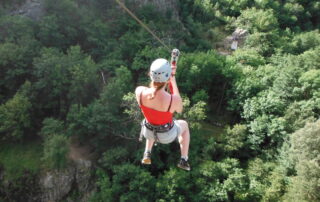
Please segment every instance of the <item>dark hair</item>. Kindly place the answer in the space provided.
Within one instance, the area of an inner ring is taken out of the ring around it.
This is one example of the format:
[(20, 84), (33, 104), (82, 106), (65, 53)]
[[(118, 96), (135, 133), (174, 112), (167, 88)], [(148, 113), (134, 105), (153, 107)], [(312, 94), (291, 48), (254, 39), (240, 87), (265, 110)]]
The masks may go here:
[(151, 81), (150, 86), (150, 87), (155, 88), (155, 91), (154, 91), (149, 99), (153, 99), (155, 96), (158, 90), (162, 89), (167, 83), (168, 82), (157, 82)]

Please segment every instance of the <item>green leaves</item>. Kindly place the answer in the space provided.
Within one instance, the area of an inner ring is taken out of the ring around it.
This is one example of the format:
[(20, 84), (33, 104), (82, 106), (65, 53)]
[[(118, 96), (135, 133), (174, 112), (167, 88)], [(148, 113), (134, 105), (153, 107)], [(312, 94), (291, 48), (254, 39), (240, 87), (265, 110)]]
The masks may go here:
[(299, 79), (299, 83), (301, 83), (303, 92), (306, 97), (309, 97), (313, 95), (314, 93), (319, 91), (320, 89), (320, 69), (312, 69), (302, 74), (300, 78)]
[(0, 102), (4, 101), (15, 94), (18, 88), (27, 80), (31, 80), (32, 70), (33, 70), (32, 66), (32, 62), (33, 58), (38, 54), (39, 43), (35, 39), (31, 38), (27, 38), (23, 37), (22, 39), (17, 39), (18, 41), (16, 43), (7, 41), (3, 43), (0, 43), (0, 72), (1, 70), (0, 79)]
[(303, 128), (299, 130), (292, 134), (290, 141), (292, 146), (291, 147), (289, 155), (295, 160), (295, 168), (297, 172), (297, 175), (291, 178), (291, 183), (289, 187), (289, 191), (286, 196), (287, 200), (314, 201), (320, 200), (319, 188), (320, 188), (319, 182), (320, 176), (320, 155), (319, 157), (320, 149), (320, 136), (319, 138), (320, 130), (320, 120), (313, 122), (308, 124)]
[(100, 97), (86, 106), (73, 105), (67, 116), (67, 121), (69, 126), (68, 133), (79, 136), (84, 141), (90, 137), (90, 142), (95, 145), (99, 149), (105, 149), (105, 146), (102, 140), (115, 138), (116, 136), (125, 137), (124, 133), (130, 131), (130, 128), (124, 127), (124, 124), (130, 123), (129, 118), (124, 115), (121, 103), (123, 97), (127, 92), (132, 91), (132, 80), (131, 72), (127, 68), (122, 66), (116, 69), (116, 76), (110, 79), (100, 95)]
[(277, 29), (279, 25), (277, 19), (274, 14), (273, 10), (270, 9), (266, 10), (258, 9), (254, 8), (250, 8), (243, 11), (242, 11), (240, 16), (239, 16), (235, 22), (235, 25), (240, 28), (248, 30), (251, 32), (268, 32), (273, 31)]
[(34, 22), (33, 22), (28, 18), (20, 16), (2, 16), (0, 19), (0, 42), (2, 43), (6, 41), (9, 42), (17, 42), (24, 38), (28, 38), (29, 39), (34, 37), (35, 31), (33, 27), (34, 26)]
[(0, 133), (1, 137), (0, 140), (22, 140), (26, 134), (27, 129), (30, 129), (31, 124), (30, 115), (30, 111), (32, 106), (29, 100), (28, 95), (30, 91), (30, 83), (27, 82), (21, 90), (22, 91), (17, 92), (14, 97), (10, 99), (5, 103), (0, 106)]
[(156, 185), (156, 189), (154, 190), (157, 190), (156, 195), (160, 202), (161, 201), (171, 201), (175, 200), (180, 202), (188, 200), (190, 200), (196, 197), (189, 194), (192, 190), (193, 186), (190, 182), (190, 180), (193, 180), (191, 175), (189, 173), (183, 172), (180, 171), (175, 168), (171, 168), (171, 169), (165, 172), (161, 178), (157, 180)]
[(244, 176), (243, 171), (239, 166), (239, 162), (235, 159), (226, 159), (220, 162), (207, 161), (201, 164), (199, 170), (199, 176), (196, 182), (197, 186), (204, 188), (200, 191), (199, 196), (200, 200), (211, 201), (218, 201), (237, 200), (231, 196), (237, 196), (242, 195), (242, 192), (246, 190), (248, 185), (245, 175)]
[(44, 148), (42, 160), (46, 163), (47, 166), (53, 169), (62, 169), (66, 167), (67, 163), (67, 155), (69, 151), (69, 139), (66, 135), (65, 131), (64, 124), (62, 121), (52, 118), (46, 118), (43, 122), (43, 126), (40, 133), (43, 138), (44, 142), (43, 146), (43, 150)]
[(37, 80), (35, 87), (37, 91), (37, 96), (40, 103), (42, 103), (44, 108), (56, 111), (55, 115), (59, 114), (65, 117), (65, 113), (71, 104), (79, 104), (86, 105), (96, 96), (98, 89), (99, 79), (98, 81), (97, 67), (90, 57), (81, 52), (80, 46), (76, 46), (69, 49), (66, 55), (53, 48), (43, 49), (40, 57), (35, 59), (34, 66), (35, 64), (35, 70), (34, 75), (36, 76)]
[(131, 164), (124, 164), (119, 166), (115, 167), (114, 171), (115, 173), (112, 179), (112, 200), (117, 201), (150, 201), (154, 196), (155, 192), (153, 191), (155, 186), (155, 180), (153, 176), (148, 172), (138, 167)]
[(132, 121), (136, 124), (140, 126), (141, 121), (143, 120), (143, 116), (141, 112), (141, 110), (138, 104), (136, 99), (136, 95), (134, 93), (130, 92), (128, 94), (124, 95), (122, 105), (123, 106), (126, 108), (124, 111), (125, 114), (129, 115)]
[(298, 54), (300, 54), (304, 52), (305, 51), (315, 48), (320, 45), (320, 34), (318, 30), (313, 30), (315, 31), (305, 32), (296, 35), (292, 38), (292, 42), (290, 44), (290, 48), (292, 48), (293, 53)]
[(237, 63), (243, 65), (248, 65), (253, 67), (257, 67), (266, 63), (265, 59), (254, 49), (253, 48), (251, 49), (239, 49), (235, 51), (233, 55), (228, 57), (228, 60), (234, 63)]
[(62, 134), (53, 134), (53, 135), (45, 139), (44, 144), (44, 155), (42, 159), (43, 159), (50, 168), (57, 169), (62, 169), (66, 167), (67, 161), (67, 156), (69, 149), (69, 141), (67, 137)]
[(208, 53), (202, 52), (187, 54), (181, 56), (177, 70), (177, 79), (180, 90), (190, 97), (200, 89), (203, 89), (209, 95), (208, 100), (210, 101), (221, 98), (222, 94), (225, 94), (224, 90), (222, 86), (227, 84), (226, 79), (227, 76), (230, 76), (229, 71), (224, 69), (225, 65), (225, 59), (217, 54), (213, 51), (206, 52)]
[(113, 171), (113, 169), (118, 169), (114, 166), (117, 166), (127, 162), (128, 160), (129, 153), (127, 149), (123, 147), (116, 147), (111, 149), (110, 149), (103, 153), (101, 158), (99, 159), (99, 163), (101, 166), (103, 168), (109, 171)]
[(64, 129), (65, 131), (64, 124), (62, 121), (52, 118), (46, 118), (43, 122), (43, 126), (40, 132), (40, 134), (44, 139), (47, 138), (48, 138), (56, 134), (60, 134), (58, 135), (64, 134)]

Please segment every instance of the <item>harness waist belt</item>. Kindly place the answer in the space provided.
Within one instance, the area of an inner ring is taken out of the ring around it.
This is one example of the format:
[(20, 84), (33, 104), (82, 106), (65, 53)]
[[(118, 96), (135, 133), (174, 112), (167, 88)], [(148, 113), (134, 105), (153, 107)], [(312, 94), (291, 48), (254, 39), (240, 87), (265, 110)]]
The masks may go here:
[(173, 124), (169, 123), (162, 125), (153, 125), (148, 122), (145, 119), (144, 121), (144, 125), (150, 130), (154, 131), (154, 130), (158, 133), (164, 133), (169, 131), (174, 125), (175, 124), (171, 123)]
[[(156, 142), (160, 142), (159, 141), (157, 134), (158, 133), (164, 133), (169, 131), (173, 128), (174, 124), (172, 121), (172, 123), (168, 123), (163, 125), (155, 125), (151, 124), (144, 119), (141, 124), (142, 127), (144, 126), (148, 129), (152, 131), (153, 131), (154, 139), (155, 137)], [(142, 128), (141, 129), (140, 136), (139, 140), (142, 141), (142, 136), (143, 136), (142, 132)]]

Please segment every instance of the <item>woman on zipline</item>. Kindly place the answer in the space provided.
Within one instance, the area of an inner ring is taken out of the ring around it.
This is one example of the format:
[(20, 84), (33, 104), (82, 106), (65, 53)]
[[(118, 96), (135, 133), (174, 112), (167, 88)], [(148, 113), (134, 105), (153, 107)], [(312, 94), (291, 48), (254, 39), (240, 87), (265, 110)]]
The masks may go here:
[[(136, 88), (135, 92), (137, 101), (144, 115), (145, 119), (142, 123), (141, 133), (146, 139), (146, 143), (144, 155), (142, 160), (142, 164), (151, 164), (151, 151), (155, 141), (164, 144), (168, 144), (177, 139), (179, 140), (181, 153), (181, 158), (177, 166), (185, 170), (191, 170), (188, 161), (188, 154), (190, 138), (189, 128), (187, 122), (183, 120), (173, 120), (173, 113), (176, 112), (181, 113), (183, 108), (182, 100), (180, 96), (175, 77), (177, 65), (176, 67), (176, 61), (171, 64), (165, 59), (160, 58), (155, 60), (151, 65), (149, 74), (151, 79), (150, 87), (140, 86)], [(167, 85), (169, 85), (170, 93), (165, 90)]]

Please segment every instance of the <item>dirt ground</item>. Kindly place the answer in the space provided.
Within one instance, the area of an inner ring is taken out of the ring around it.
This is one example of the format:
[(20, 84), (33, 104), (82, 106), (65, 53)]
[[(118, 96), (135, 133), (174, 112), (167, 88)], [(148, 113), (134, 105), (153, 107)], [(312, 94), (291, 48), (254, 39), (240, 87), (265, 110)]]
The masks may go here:
[(68, 156), (71, 160), (76, 160), (80, 159), (87, 160), (92, 160), (96, 157), (95, 156), (93, 152), (93, 148), (86, 145), (81, 145), (77, 139), (76, 138), (72, 138), (71, 141), (70, 146), (69, 150), (70, 149)]

